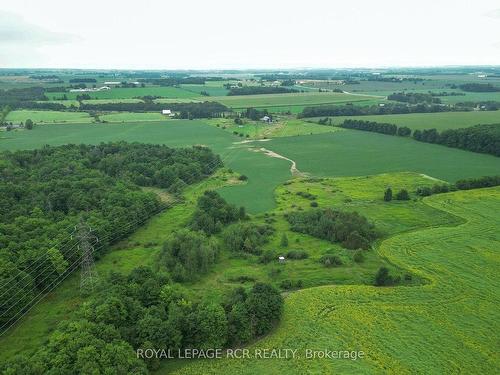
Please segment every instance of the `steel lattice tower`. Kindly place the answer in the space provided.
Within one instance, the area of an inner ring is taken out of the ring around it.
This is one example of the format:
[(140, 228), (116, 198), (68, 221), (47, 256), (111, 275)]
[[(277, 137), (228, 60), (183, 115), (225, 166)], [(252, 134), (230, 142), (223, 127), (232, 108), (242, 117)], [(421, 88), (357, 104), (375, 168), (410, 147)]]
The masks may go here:
[(79, 244), (78, 245), (81, 255), (81, 280), (80, 285), (81, 291), (85, 293), (92, 291), (98, 282), (98, 275), (95, 267), (93, 255), (94, 249), (94, 244), (98, 243), (98, 238), (92, 233), (92, 229), (87, 225), (82, 218), (76, 228), (76, 236)]

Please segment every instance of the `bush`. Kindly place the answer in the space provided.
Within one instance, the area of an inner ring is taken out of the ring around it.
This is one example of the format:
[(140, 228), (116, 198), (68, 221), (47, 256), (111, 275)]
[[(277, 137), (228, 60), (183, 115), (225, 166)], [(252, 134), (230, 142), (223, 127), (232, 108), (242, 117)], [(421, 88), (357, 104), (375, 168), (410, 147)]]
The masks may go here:
[(257, 225), (250, 223), (238, 223), (228, 228), (223, 235), (224, 242), (229, 250), (236, 252), (245, 252), (257, 255), (261, 253), (261, 246), (268, 241), (268, 236), (274, 232), (273, 228), (268, 225)]
[(375, 286), (386, 286), (395, 285), (395, 284), (399, 283), (399, 277), (395, 277), (391, 276), (387, 267), (380, 267), (375, 277)]
[(315, 201), (314, 201), (310, 203), (310, 206), (313, 207), (318, 207), (318, 203)]
[(334, 267), (339, 266), (343, 264), (342, 260), (338, 256), (330, 254), (325, 254), (320, 258), (319, 262), (325, 266), (326, 267)]
[(396, 195), (396, 199), (399, 200), (409, 200), (410, 198), (408, 191), (405, 189), (401, 189)]
[(288, 259), (297, 260), (305, 259), (309, 256), (307, 252), (303, 250), (291, 250), (286, 254), (286, 258)]
[(358, 250), (354, 253), (353, 257), (353, 261), (356, 263), (360, 263), (364, 262), (364, 255), (362, 250)]

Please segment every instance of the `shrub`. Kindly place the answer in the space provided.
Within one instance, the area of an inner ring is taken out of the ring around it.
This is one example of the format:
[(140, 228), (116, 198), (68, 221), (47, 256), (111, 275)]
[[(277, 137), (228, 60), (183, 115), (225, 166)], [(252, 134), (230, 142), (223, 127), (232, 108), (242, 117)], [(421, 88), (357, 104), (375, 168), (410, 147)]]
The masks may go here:
[(364, 260), (364, 255), (362, 251), (363, 250), (358, 250), (354, 253), (353, 257), (353, 261), (356, 263), (362, 263)]
[(401, 189), (396, 195), (396, 199), (399, 200), (409, 200), (410, 198), (408, 191), (405, 189)]
[(326, 254), (322, 256), (319, 261), (322, 264), (326, 267), (333, 267), (342, 265), (342, 260), (338, 256), (330, 254)]
[(288, 259), (297, 260), (305, 259), (309, 256), (307, 252), (303, 250), (291, 250), (286, 254), (286, 258)]

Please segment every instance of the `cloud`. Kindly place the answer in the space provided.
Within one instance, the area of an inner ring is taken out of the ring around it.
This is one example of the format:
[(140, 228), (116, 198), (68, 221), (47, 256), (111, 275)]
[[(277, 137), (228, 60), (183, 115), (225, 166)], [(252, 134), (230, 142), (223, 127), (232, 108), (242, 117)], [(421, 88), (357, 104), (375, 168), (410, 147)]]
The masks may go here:
[(40, 45), (55, 44), (70, 43), (79, 40), (80, 38), (72, 34), (56, 32), (51, 31), (37, 25), (26, 22), (22, 17), (16, 14), (7, 12), (0, 12), (0, 44), (5, 45)]
[(500, 8), (498, 9), (491, 10), (485, 13), (484, 15), (487, 17), (496, 19), (500, 19)]

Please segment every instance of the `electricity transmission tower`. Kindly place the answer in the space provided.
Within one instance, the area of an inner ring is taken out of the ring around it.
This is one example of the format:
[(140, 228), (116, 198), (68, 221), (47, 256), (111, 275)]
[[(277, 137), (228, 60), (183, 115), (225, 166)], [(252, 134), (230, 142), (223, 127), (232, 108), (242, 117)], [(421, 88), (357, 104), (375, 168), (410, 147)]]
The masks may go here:
[(75, 228), (78, 245), (81, 255), (81, 280), (80, 287), (82, 292), (85, 293), (89, 292), (93, 290), (98, 281), (98, 275), (95, 267), (93, 255), (94, 249), (94, 244), (98, 243), (98, 238), (92, 233), (92, 229), (87, 225), (82, 218), (79, 223)]

